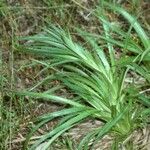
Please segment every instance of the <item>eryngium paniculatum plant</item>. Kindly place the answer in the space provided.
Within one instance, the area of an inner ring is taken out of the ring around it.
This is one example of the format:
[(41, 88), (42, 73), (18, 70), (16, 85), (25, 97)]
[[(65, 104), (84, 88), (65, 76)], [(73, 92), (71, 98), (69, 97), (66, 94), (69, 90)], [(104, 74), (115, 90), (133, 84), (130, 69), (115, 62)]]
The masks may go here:
[[(119, 44), (113, 41), (111, 37), (109, 41), (109, 34), (110, 24), (102, 17), (99, 18), (103, 22), (105, 35), (103, 36), (103, 40), (106, 40), (107, 44), (105, 47), (105, 52), (107, 49), (107, 55), (104, 51), (103, 46), (97, 44), (96, 38), (87, 34), (85, 38), (90, 45), (91, 49), (89, 49), (73, 41), (71, 35), (59, 27), (52, 26), (47, 29), (41, 34), (23, 38), (25, 40), (29, 40), (28, 44), (26, 44), (26, 51), (31, 52), (40, 56), (50, 59), (50, 63), (45, 67), (52, 68), (55, 72), (43, 80), (45, 81), (59, 80), (62, 85), (66, 87), (73, 96), (71, 99), (63, 96), (58, 96), (50, 92), (43, 92), (39, 93), (35, 92), (21, 92), (19, 93), (25, 95), (59, 103), (64, 104), (67, 106), (59, 111), (43, 115), (38, 118), (39, 123), (31, 132), (27, 138), (25, 145), (26, 146), (30, 138), (36, 130), (46, 123), (60, 117), (60, 123), (52, 130), (45, 134), (31, 146), (31, 150), (37, 148), (40, 144), (44, 143), (43, 150), (48, 148), (57, 138), (67, 131), (86, 119), (89, 118), (100, 120), (104, 123), (103, 127), (98, 127), (85, 136), (81, 141), (78, 147), (78, 150), (84, 149), (88, 149), (88, 144), (90, 140), (98, 140), (108, 133), (110, 133), (116, 138), (118, 143), (124, 141), (138, 126), (137, 122), (141, 113), (141, 109), (138, 109), (138, 105), (136, 104), (135, 98), (126, 92), (128, 87), (125, 83), (125, 79), (126, 75), (129, 70), (129, 65), (125, 65), (121, 68), (118, 64), (114, 54), (114, 45), (120, 46), (124, 43)], [(126, 47), (129, 51), (135, 48), (127, 45)], [(135, 62), (140, 57), (136, 57), (129, 62)], [(62, 88), (59, 84), (53, 91)], [(143, 39), (146, 47), (147, 42)], [(125, 11), (122, 8), (121, 11)]]

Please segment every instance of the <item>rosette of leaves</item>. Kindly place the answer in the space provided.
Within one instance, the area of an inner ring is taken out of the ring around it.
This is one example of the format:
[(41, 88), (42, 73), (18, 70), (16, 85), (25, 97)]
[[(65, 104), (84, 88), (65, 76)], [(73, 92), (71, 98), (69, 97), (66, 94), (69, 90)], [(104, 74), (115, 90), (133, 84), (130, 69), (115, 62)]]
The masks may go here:
[[(115, 137), (115, 144), (119, 145), (122, 142), (139, 126), (141, 120), (141, 116), (145, 114), (143, 108), (139, 108), (134, 96), (130, 96), (126, 90), (128, 85), (125, 84), (125, 77), (132, 65), (127, 64), (120, 67), (117, 59), (116, 61), (113, 45), (115, 44), (121, 46), (123, 43), (115, 41), (111, 37), (109, 40), (109, 23), (101, 17), (100, 19), (103, 19), (105, 36), (101, 37), (106, 40), (108, 46), (105, 46), (105, 51), (107, 47), (108, 54), (105, 54), (103, 46), (97, 45), (97, 39), (87, 34), (85, 38), (90, 45), (91, 49), (89, 49), (73, 41), (71, 35), (59, 27), (52, 26), (45, 30), (45, 32), (41, 34), (23, 38), (23, 40), (30, 40), (30, 42), (26, 45), (25, 50), (46, 58), (50, 58), (50, 62), (47, 67), (55, 69), (55, 73), (47, 77), (44, 82), (51, 80), (59, 80), (63, 86), (67, 87), (69, 91), (74, 97), (70, 99), (62, 96), (58, 96), (49, 92), (20, 92), (17, 94), (30, 96), (34, 98), (38, 98), (66, 105), (66, 107), (61, 110), (41, 116), (38, 119), (39, 124), (34, 128), (28, 136), (25, 145), (27, 148), (28, 142), (35, 131), (48, 122), (58, 118), (60, 119), (59, 124), (52, 130), (45, 134), (30, 147), (31, 150), (34, 149), (44, 142), (43, 149), (48, 149), (53, 142), (64, 133), (86, 119), (89, 118), (100, 120), (104, 123), (103, 127), (98, 127), (86, 135), (81, 141), (77, 149), (80, 150), (84, 149), (85, 150), (91, 147), (87, 144), (92, 140), (94, 140), (93, 144), (109, 132)], [(137, 46), (135, 45), (127, 45), (129, 50), (136, 50), (138, 49), (132, 46)], [(148, 45), (147, 40), (141, 38), (146, 49)], [(144, 57), (148, 50), (147, 49), (142, 54), (140, 58), (146, 58), (150, 56)], [(136, 58), (129, 60), (138, 66), (136, 63)], [(53, 90), (57, 90), (61, 88), (60, 85)], [(150, 111), (147, 109), (146, 114)], [(120, 10), (125, 12), (123, 9)]]

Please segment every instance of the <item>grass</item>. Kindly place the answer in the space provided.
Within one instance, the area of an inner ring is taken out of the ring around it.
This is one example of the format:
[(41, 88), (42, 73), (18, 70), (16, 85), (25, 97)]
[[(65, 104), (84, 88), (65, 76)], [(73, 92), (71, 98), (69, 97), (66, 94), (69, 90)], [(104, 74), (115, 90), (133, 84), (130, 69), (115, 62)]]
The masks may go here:
[[(81, 2), (71, 1), (67, 3), (63, 1), (59, 2), (46, 1), (42, 0), (36, 4), (26, 1), (23, 6), (19, 3), (15, 6), (8, 6), (9, 4), (2, 2), (1, 12), (0, 16), (4, 19), (4, 26), (2, 23), (3, 33), (3, 49), (9, 49), (9, 65), (4, 56), (3, 71), (7, 69), (7, 65), (10, 69), (9, 74), (4, 71), (1, 80), (2, 98), (1, 105), (2, 119), (0, 139), (2, 149), (18, 149), (22, 148), (22, 142), (18, 148), (13, 146), (13, 140), (19, 132), (23, 136), (29, 132), (21, 133), (20, 128), (23, 124), (28, 122), (32, 123), (33, 112), (37, 109), (32, 99), (39, 100), (39, 104), (46, 101), (51, 104), (53, 102), (64, 107), (61, 110), (44, 114), (36, 119), (35, 126), (27, 137), (23, 148), (27, 148), (34, 149), (44, 145), (43, 149), (52, 148), (56, 144), (60, 145), (69, 149), (89, 149), (95, 146), (106, 134), (113, 138), (112, 149), (117, 149), (122, 146), (125, 149), (133, 149), (137, 147), (131, 137), (136, 130), (145, 128), (149, 123), (149, 83), (150, 79), (149, 64), (149, 38), (141, 24), (136, 21), (140, 18), (133, 17), (130, 13), (137, 15), (138, 12), (136, 7), (140, 7), (139, 2), (134, 1), (129, 4), (134, 7), (129, 13), (124, 9), (110, 4), (102, 3), (95, 8), (90, 8), (88, 3), (84, 5)], [(88, 119), (103, 121), (104, 126), (100, 126), (84, 136), (79, 145), (72, 143), (71, 138), (62, 140), (65, 133), (82, 122)], [(30, 148), (30, 142), (35, 132), (39, 131), (40, 128), (49, 122), (53, 122), (57, 117), (60, 122), (50, 131), (44, 133)], [(17, 46), (16, 36), (32, 34), (41, 32), (41, 27), (46, 26), (43, 32), (37, 35), (25, 37), (21, 39), (29, 41), (22, 48)], [(36, 54), (38, 57), (33, 56), (36, 60), (17, 51), (16, 48)], [(34, 86), (27, 85), (28, 89), (22, 86), (24, 79), (18, 75), (21, 72), (24, 78)], [(17, 80), (18, 76), (21, 81), (21, 91), (13, 93), (11, 91), (16, 91), (16, 86), (19, 85)], [(25, 27), (27, 30), (23, 28), (21, 21), (23, 17), (28, 17)], [(59, 26), (47, 26), (47, 22), (59, 23), (63, 28)], [(77, 37), (69, 33), (68, 28), (77, 33)], [(29, 122), (24, 118), (30, 115)], [(60, 94), (63, 90), (68, 92)], [(93, 32), (91, 27), (96, 27)], [(84, 30), (89, 27), (88, 32)], [(118, 50), (120, 56), (117, 58)], [(143, 24), (148, 27), (145, 21)], [(33, 63), (28, 62), (29, 58)], [(87, 21), (92, 17), (92, 21)], [(51, 85), (56, 82), (59, 84)], [(119, 19), (122, 14), (121, 21)], [(20, 68), (16, 67), (20, 64)], [(76, 27), (74, 31), (73, 26)], [(30, 97), (23, 97), (26, 95)], [(88, 19), (84, 20), (87, 16)], [(27, 61), (27, 64), (23, 64)]]

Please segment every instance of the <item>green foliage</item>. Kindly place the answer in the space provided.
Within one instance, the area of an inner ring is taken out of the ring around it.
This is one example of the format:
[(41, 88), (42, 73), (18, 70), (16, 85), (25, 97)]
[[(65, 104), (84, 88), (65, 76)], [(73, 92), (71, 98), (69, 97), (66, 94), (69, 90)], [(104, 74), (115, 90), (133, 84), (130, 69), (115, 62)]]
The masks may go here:
[[(34, 149), (44, 142), (43, 150), (48, 148), (53, 142), (65, 132), (78, 124), (88, 118), (98, 119), (104, 122), (104, 126), (95, 129), (85, 136), (78, 146), (77, 150), (88, 149), (88, 143), (94, 139), (94, 143), (108, 133), (111, 133), (117, 140), (117, 144), (124, 141), (142, 122), (141, 116), (142, 117), (149, 114), (149, 110), (144, 108), (149, 107), (149, 100), (141, 95), (139, 97), (139, 89), (135, 90), (130, 88), (130, 86), (125, 83), (127, 73), (132, 69), (142, 76), (149, 82), (150, 78), (149, 69), (147, 65), (150, 59), (150, 55), (149, 50), (150, 46), (148, 37), (136, 19), (129, 14), (124, 9), (104, 3), (108, 8), (117, 11), (125, 17), (131, 25), (128, 32), (126, 32), (109, 22), (106, 16), (102, 13), (99, 15), (100, 8), (98, 8), (96, 14), (103, 25), (104, 31), (104, 35), (97, 35), (84, 32), (78, 29), (78, 31), (89, 44), (92, 50), (91, 51), (86, 47), (84, 47), (80, 44), (74, 42), (70, 34), (59, 27), (52, 26), (49, 28), (44, 30), (44, 33), (28, 37), (21, 38), (21, 40), (26, 40), (31, 41), (25, 46), (24, 50), (38, 55), (43, 57), (50, 58), (50, 64), (47, 64), (48, 67), (54, 69), (54, 74), (47, 77), (41, 82), (38, 83), (32, 90), (44, 82), (48, 81), (59, 80), (62, 85), (68, 88), (70, 93), (74, 96), (72, 99), (64, 97), (57, 96), (54, 94), (60, 87), (53, 90), (53, 92), (44, 92), (40, 93), (28, 91), (21, 92), (17, 92), (18, 95), (27, 95), (31, 97), (63, 104), (67, 106), (67, 108), (48, 114), (41, 115), (38, 119), (39, 124), (34, 128), (28, 136), (25, 144), (25, 148), (28, 148), (28, 143), (31, 137), (36, 130), (48, 122), (57, 118), (60, 118), (60, 123), (51, 131), (45, 134), (31, 146), (30, 150)], [(119, 60), (115, 58), (115, 47), (120, 47), (122, 51), (135, 53), (131, 59), (126, 53)], [(135, 42), (132, 38), (130, 32), (134, 28), (140, 40), (140, 44)], [(117, 40), (112, 36), (110, 30), (121, 36), (121, 40)], [(96, 43), (99, 38), (103, 40), (107, 45), (104, 47)], [(137, 103), (137, 98), (145, 104), (141, 106)], [(130, 95), (127, 89), (132, 90)], [(109, 53), (104, 53), (106, 48)], [(125, 58), (129, 58), (128, 62)]]
[[(109, 38), (102, 36), (102, 39), (106, 40), (110, 43), (114, 44), (121, 48), (122, 51), (128, 53), (129, 51), (135, 55), (134, 57), (129, 56), (123, 57), (120, 59), (119, 66), (122, 62), (126, 65), (129, 65), (129, 68), (135, 71), (141, 75), (146, 79), (149, 81), (150, 81), (149, 65), (150, 57), (150, 40), (146, 33), (137, 20), (137, 18), (131, 15), (126, 11), (122, 8), (115, 5), (111, 5), (107, 3), (103, 2), (105, 7), (116, 12), (117, 13), (121, 14), (128, 22), (130, 26), (128, 32), (124, 31), (124, 30), (114, 23), (109, 21), (105, 14), (104, 13), (100, 15), (101, 7), (98, 8), (98, 12), (100, 21), (108, 28), (111, 33), (111, 35), (115, 34), (122, 40), (114, 40), (116, 39), (112, 36), (109, 36)], [(136, 40), (134, 40), (133, 36), (135, 36)], [(138, 65), (137, 66), (134, 62), (138, 63)], [(135, 34), (132, 34), (132, 32), (135, 32)], [(141, 63), (142, 61), (144, 64), (144, 65)]]

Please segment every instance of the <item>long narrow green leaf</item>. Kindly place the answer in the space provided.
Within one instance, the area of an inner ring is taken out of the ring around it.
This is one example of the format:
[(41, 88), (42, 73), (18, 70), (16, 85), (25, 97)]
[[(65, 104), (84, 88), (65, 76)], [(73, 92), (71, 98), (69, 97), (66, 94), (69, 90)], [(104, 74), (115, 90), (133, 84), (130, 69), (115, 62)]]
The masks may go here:
[(144, 45), (145, 49), (148, 49), (150, 46), (149, 40), (150, 40), (148, 36), (147, 36), (145, 32), (138, 22), (136, 18), (132, 16), (126, 11), (120, 7), (118, 7), (114, 5), (110, 5), (109, 3), (105, 3), (106, 6), (109, 6), (109, 8), (114, 10), (118, 12), (124, 16), (129, 22), (133, 27), (137, 33), (139, 37), (140, 39), (141, 37), (141, 40)]
[(51, 101), (59, 103), (67, 104), (78, 107), (84, 107), (84, 105), (78, 103), (68, 99), (57, 96), (52, 95), (44, 93), (29, 92), (28, 91), (22, 92), (24, 91), (20, 92), (16, 92), (14, 93), (18, 95), (22, 96), (20, 95), (25, 96), (30, 96), (34, 98), (39, 98), (48, 99), (46, 100)]
[(24, 146), (25, 150), (27, 147), (28, 143), (34, 132), (35, 132), (42, 126), (48, 122), (58, 117), (60, 117), (70, 114), (68, 115), (72, 114), (77, 113), (84, 110), (82, 109), (84, 108), (68, 108), (70, 109), (65, 109), (55, 112), (47, 114), (45, 114), (37, 118), (36, 121), (40, 122), (39, 121), (41, 122), (33, 128), (30, 132), (31, 133), (27, 135), (26, 140)]
[(91, 111), (86, 111), (81, 113), (75, 117), (69, 120), (63, 124), (59, 126), (54, 129), (49, 133), (48, 132), (45, 136), (44, 134), (43, 137), (34, 144), (31, 148), (31, 150), (34, 150), (39, 144), (48, 139), (50, 138), (52, 139), (48, 142), (43, 150), (46, 150), (53, 141), (60, 135), (67, 130), (71, 128), (75, 125), (76, 125), (76, 123), (86, 118), (96, 112), (95, 109), (93, 112), (93, 110)]

